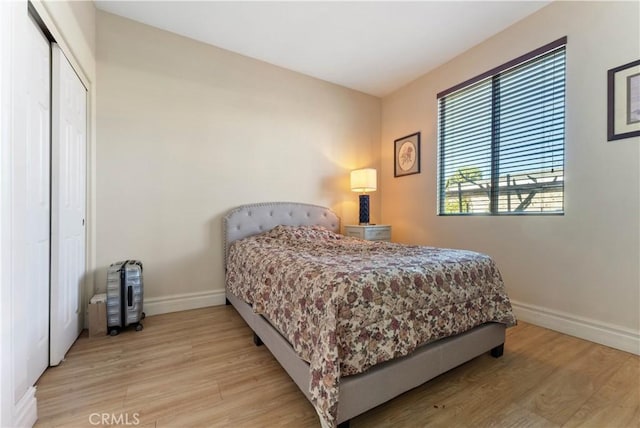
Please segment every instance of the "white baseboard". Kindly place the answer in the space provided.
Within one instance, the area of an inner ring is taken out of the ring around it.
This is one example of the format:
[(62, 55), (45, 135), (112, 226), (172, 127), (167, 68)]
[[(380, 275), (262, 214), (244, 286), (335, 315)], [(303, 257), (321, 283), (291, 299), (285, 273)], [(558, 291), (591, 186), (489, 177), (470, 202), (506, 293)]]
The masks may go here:
[(36, 388), (32, 386), (27, 391), (21, 399), (17, 402), (15, 409), (15, 419), (13, 427), (32, 427), (37, 420), (37, 400), (35, 396)]
[(640, 356), (640, 332), (626, 328), (549, 309), (511, 300), (512, 305), (517, 318), (523, 321), (607, 346), (635, 354)]
[(225, 304), (225, 290), (210, 291), (191, 293), (186, 293), (160, 297), (150, 298), (145, 298), (143, 304), (145, 315), (154, 315), (200, 308)]

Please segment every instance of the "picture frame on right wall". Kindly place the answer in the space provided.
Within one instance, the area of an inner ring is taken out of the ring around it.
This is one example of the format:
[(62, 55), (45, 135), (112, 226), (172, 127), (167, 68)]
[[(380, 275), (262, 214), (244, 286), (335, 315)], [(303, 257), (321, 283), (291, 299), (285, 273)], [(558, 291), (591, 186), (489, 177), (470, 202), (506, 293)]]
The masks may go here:
[(395, 140), (394, 141), (394, 177), (398, 177), (420, 173), (420, 131)]
[(640, 59), (609, 70), (608, 71), (608, 125), (607, 140), (609, 141), (633, 137), (640, 136)]

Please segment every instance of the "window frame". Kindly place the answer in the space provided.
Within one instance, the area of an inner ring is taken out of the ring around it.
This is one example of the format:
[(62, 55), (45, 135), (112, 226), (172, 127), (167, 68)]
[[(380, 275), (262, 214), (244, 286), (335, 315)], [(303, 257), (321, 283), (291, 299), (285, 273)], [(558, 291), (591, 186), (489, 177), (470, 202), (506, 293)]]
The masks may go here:
[[(499, 182), (498, 171), (495, 163), (499, 153), (499, 145), (495, 137), (496, 125), (496, 118), (495, 111), (497, 104), (494, 97), (496, 88), (494, 81), (503, 73), (560, 48), (564, 46), (566, 55), (567, 35), (556, 40), (469, 79), (437, 93), (438, 112), (437, 127), (437, 216), (519, 216), (523, 215), (532, 216), (563, 216), (565, 212), (565, 194), (564, 190), (566, 134), (566, 110), (564, 111), (563, 128), (562, 191), (562, 211), (535, 212), (531, 211), (499, 211), (498, 196), (498, 187), (491, 185), (490, 191), (488, 212), (466, 212), (445, 213), (445, 199), (442, 187), (446, 181), (444, 174), (444, 168), (442, 164), (442, 152), (444, 148), (444, 142), (442, 138), (440, 99), (450, 94), (470, 87), (482, 81), (491, 79), (491, 90), (493, 94), (490, 107), (493, 112), (491, 118), (491, 184)], [(565, 61), (564, 80), (564, 108), (566, 109), (566, 63)]]

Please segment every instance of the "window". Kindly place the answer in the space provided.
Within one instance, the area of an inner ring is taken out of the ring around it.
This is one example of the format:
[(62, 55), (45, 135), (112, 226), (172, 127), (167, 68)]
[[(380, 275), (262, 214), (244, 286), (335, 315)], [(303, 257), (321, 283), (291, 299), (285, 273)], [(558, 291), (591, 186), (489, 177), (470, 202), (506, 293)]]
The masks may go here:
[(439, 176), (439, 215), (506, 214), (563, 214), (564, 172), (565, 60), (565, 37), (477, 77), (438, 94)]

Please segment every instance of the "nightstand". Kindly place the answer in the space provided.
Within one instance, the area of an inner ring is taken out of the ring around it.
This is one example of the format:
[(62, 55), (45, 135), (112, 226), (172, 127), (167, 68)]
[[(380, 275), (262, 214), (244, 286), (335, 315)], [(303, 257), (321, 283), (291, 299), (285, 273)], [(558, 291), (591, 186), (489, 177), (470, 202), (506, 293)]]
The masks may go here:
[(344, 226), (344, 236), (355, 237), (371, 241), (391, 241), (391, 225), (348, 225)]

